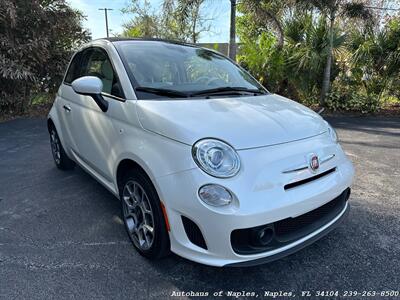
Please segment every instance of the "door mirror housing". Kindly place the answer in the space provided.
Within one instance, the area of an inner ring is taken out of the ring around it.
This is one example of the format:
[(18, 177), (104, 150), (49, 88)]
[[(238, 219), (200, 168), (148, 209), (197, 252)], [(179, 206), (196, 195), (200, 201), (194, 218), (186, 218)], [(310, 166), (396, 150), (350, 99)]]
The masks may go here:
[(97, 77), (93, 76), (85, 76), (77, 79), (72, 82), (72, 87), (75, 92), (82, 95), (86, 95), (101, 94), (103, 87), (102, 81)]
[(102, 81), (97, 77), (93, 76), (85, 76), (77, 79), (73, 81), (71, 85), (73, 90), (78, 94), (82, 95), (91, 96), (93, 99), (103, 112), (106, 112), (108, 109), (108, 102), (102, 97), (101, 92), (102, 94), (103, 85)]

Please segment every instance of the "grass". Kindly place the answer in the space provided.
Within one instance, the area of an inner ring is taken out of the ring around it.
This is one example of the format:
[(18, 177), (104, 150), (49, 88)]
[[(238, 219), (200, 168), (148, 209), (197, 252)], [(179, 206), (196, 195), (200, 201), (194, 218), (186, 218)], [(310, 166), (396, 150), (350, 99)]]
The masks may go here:
[(54, 99), (54, 95), (53, 95), (46, 93), (40, 93), (33, 95), (30, 102), (31, 104), (31, 106), (40, 105), (42, 105), (48, 103), (52, 103)]

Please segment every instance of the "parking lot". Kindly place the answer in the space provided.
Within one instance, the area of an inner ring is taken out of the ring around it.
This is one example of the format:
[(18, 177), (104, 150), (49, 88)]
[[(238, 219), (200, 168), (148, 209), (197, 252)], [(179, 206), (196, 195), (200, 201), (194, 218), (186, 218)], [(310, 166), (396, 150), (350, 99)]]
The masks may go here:
[[(328, 119), (338, 131), (341, 143), (349, 157), (355, 164), (356, 176), (350, 200), (352, 210), (342, 225), (321, 240), (289, 257), (264, 265), (248, 268), (216, 268), (199, 265), (173, 255), (161, 261), (151, 262), (138, 255), (131, 245), (120, 218), (120, 203), (109, 192), (79, 168), (69, 172), (59, 171), (52, 162), (45, 119), (20, 119), (0, 124), (0, 298), (8, 299), (21, 298), (33, 299), (66, 298), (89, 299), (164, 299), (176, 292), (201, 292), (254, 291), (262, 298), (265, 291), (290, 291), (300, 296), (301, 291), (375, 291), (400, 290), (400, 118), (378, 117), (353, 118), (347, 117), (336, 117)], [(191, 295), (182, 298), (197, 298)]]

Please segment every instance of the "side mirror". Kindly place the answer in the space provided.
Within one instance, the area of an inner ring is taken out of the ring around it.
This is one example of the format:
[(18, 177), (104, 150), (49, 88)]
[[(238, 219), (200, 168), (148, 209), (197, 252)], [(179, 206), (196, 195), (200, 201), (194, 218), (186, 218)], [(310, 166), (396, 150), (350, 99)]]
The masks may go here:
[(103, 112), (106, 112), (108, 109), (108, 103), (101, 95), (103, 87), (102, 81), (98, 77), (92, 76), (85, 76), (77, 79), (73, 81), (71, 85), (73, 90), (78, 94), (83, 95), (91, 96), (93, 99)]

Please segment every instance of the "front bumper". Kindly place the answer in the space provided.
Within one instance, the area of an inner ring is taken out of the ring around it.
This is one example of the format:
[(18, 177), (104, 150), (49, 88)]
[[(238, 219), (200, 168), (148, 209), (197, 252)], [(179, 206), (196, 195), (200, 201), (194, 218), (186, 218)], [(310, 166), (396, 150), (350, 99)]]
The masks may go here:
[(294, 253), (304, 248), (318, 240), (340, 225), (343, 220), (347, 215), (350, 209), (350, 206), (348, 202), (346, 202), (345, 206), (339, 214), (333, 219), (322, 227), (310, 234), (280, 249), (280, 252), (261, 258), (253, 260), (235, 263), (228, 264), (224, 266), (237, 267), (243, 267), (254, 266), (267, 263), (284, 257)]
[[(339, 196), (351, 185), (354, 172), (352, 164), (345, 156), (339, 145), (331, 142), (325, 136), (319, 136), (311, 139), (275, 146), (239, 151), (243, 167), (237, 176), (227, 179), (219, 179), (208, 176), (197, 168), (157, 178), (155, 184), (161, 199), (165, 205), (171, 229), (170, 233), (171, 249), (174, 253), (186, 258), (203, 264), (215, 266), (236, 265), (251, 265), (273, 260), (292, 253), (316, 240), (337, 226), (344, 216), (349, 208), (348, 204), (331, 220), (305, 236), (291, 243), (275, 249), (253, 254), (240, 254), (234, 251), (231, 240), (232, 232), (239, 229), (255, 227), (289, 218), (295, 218), (322, 206)], [(328, 170), (335, 169), (332, 173), (316, 180), (290, 189), (285, 189), (288, 183), (301, 181), (314, 175), (309, 169), (287, 174), (282, 171), (302, 161), (311, 151), (316, 153), (321, 157), (334, 154), (334, 158), (321, 165), (318, 173), (322, 173)], [(200, 200), (197, 193), (199, 187), (211, 183), (220, 184), (231, 190), (234, 196), (234, 201), (228, 207), (212, 207), (207, 205)], [(206, 247), (200, 247), (189, 240), (182, 219), (186, 217), (194, 222), (204, 238)]]

